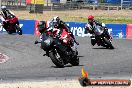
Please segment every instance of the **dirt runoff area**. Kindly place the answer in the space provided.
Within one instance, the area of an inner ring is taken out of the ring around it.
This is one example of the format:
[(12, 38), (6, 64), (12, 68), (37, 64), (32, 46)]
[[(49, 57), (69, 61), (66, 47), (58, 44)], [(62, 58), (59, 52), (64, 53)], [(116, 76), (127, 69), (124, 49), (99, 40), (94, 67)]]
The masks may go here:
[[(83, 87), (80, 85), (78, 80), (64, 80), (66, 81), (62, 80), (64, 81), (50, 81), (36, 82), (24, 82), (10, 83), (2, 83), (0, 84), (0, 88), (85, 88)], [(87, 86), (86, 88), (132, 88), (132, 86)]]
[(100, 19), (106, 18), (111, 19), (116, 19), (114, 20), (119, 19), (125, 19), (132, 20), (132, 16), (131, 13), (132, 15), (132, 10), (118, 10), (120, 11), (114, 10), (67, 10), (63, 11), (44, 11), (43, 14), (30, 14), (29, 11), (13, 11), (19, 18), (20, 19), (25, 19), (40, 20), (48, 20), (52, 18), (54, 16), (61, 16), (59, 17), (65, 21), (76, 21), (83, 22), (87, 21), (86, 18), (88, 15), (94, 15), (96, 19), (97, 18)]

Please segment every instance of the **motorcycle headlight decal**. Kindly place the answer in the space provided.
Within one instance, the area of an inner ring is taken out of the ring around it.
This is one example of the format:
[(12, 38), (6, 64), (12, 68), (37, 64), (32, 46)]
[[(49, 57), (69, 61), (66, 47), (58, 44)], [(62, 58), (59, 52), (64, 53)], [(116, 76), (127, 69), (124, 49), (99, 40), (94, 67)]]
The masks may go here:
[(51, 42), (50, 39), (48, 39), (44, 41), (47, 45), (50, 45)]
[(66, 35), (61, 38), (63, 39), (67, 39), (68, 35)]
[(65, 43), (67, 43), (67, 40), (65, 39), (62, 41)]
[(64, 38), (67, 38), (67, 35), (65, 35)]

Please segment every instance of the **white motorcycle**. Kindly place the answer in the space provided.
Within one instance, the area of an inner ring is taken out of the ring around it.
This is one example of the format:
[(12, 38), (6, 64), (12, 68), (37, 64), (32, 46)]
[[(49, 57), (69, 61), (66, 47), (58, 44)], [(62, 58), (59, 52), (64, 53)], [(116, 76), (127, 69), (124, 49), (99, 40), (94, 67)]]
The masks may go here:
[[(112, 41), (112, 37), (110, 37), (110, 34), (106, 33), (106, 30), (108, 30), (103, 22), (102, 25), (104, 27), (98, 26), (93, 30), (94, 33), (91, 37), (91, 44), (94, 46), (96, 43), (98, 46), (102, 46), (110, 49), (114, 49), (114, 47), (111, 42)], [(88, 31), (91, 31), (92, 29), (91, 25), (88, 24)]]

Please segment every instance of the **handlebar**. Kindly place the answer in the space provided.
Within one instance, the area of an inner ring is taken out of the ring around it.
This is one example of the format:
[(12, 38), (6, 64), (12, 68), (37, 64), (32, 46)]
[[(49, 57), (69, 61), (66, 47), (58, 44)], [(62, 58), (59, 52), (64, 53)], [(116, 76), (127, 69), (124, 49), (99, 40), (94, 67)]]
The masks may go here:
[(41, 43), (41, 42), (36, 40), (34, 43), (35, 44)]

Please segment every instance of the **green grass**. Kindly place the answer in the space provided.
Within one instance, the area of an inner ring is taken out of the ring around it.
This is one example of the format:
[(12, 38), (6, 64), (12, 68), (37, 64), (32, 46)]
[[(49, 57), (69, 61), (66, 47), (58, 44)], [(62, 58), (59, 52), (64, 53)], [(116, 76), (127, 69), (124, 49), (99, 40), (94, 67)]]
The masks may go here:
[[(70, 12), (66, 12), (68, 13), (64, 12), (61, 13), (59, 12), (54, 11), (56, 12), (51, 12), (47, 11), (49, 12), (44, 12), (44, 14), (28, 14), (30, 13), (26, 11), (20, 12), (22, 11), (15, 11), (15, 15), (16, 13), (19, 18), (20, 19), (24, 19), (39, 20), (48, 20), (55, 16), (56, 15), (58, 15), (63, 21), (68, 22), (87, 22), (87, 19), (85, 15), (87, 13), (82, 13), (82, 16), (78, 11), (77, 13), (79, 13), (80, 14), (76, 14), (76, 13), (77, 12), (72, 13)], [(129, 13), (122, 15), (120, 12), (119, 15), (118, 15), (109, 16), (109, 14), (104, 16), (97, 16), (96, 14), (94, 15), (96, 20), (104, 23), (121, 23), (132, 24), (132, 15), (129, 14), (131, 13), (127, 14)]]
[(108, 18), (97, 18), (97, 20), (105, 23), (124, 23), (128, 24), (132, 23), (132, 19), (119, 18), (118, 19)]
[[(128, 24), (132, 24), (132, 19), (124, 18), (115, 18), (117, 19), (112, 18), (108, 18), (104, 17), (105, 18), (100, 17), (96, 17), (95, 20), (105, 23), (122, 23), (126, 24), (124, 23)], [(62, 19), (66, 21), (67, 21), (71, 22), (69, 21), (78, 22), (87, 22), (87, 18), (79, 17), (73, 17), (67, 18), (63, 17)]]

